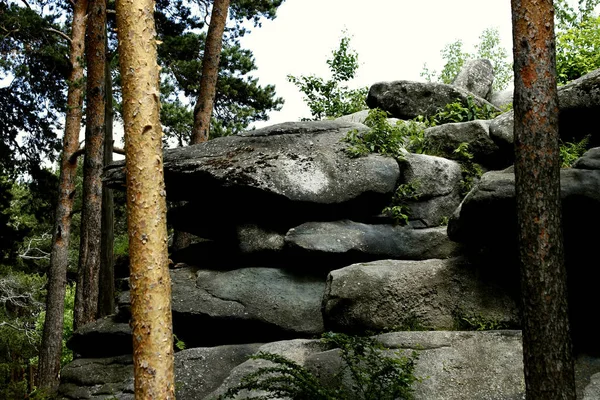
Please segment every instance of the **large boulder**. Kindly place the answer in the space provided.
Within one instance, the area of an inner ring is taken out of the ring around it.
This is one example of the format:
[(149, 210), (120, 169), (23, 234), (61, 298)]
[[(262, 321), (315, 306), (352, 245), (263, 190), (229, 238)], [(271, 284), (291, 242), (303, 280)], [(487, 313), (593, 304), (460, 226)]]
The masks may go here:
[(513, 160), (512, 151), (508, 151), (508, 149), (499, 147), (490, 136), (490, 120), (475, 120), (467, 122), (445, 124), (432, 127), (425, 130), (425, 137), (429, 146), (437, 152), (450, 159), (459, 158), (455, 151), (463, 142), (468, 144), (468, 150), (473, 156), (474, 161), (489, 169), (499, 169), (508, 167)]
[(489, 59), (473, 59), (465, 62), (460, 71), (454, 79), (452, 85), (462, 88), (486, 100), (490, 100), (494, 78), (494, 72), (492, 64)]
[(401, 81), (382, 82), (372, 85), (368, 93), (367, 104), (370, 108), (379, 108), (390, 113), (392, 117), (403, 119), (412, 119), (421, 115), (427, 117), (433, 116), (448, 104), (461, 101), (466, 107), (469, 96), (479, 106), (487, 105), (495, 110), (497, 108), (484, 99), (456, 86), (437, 83), (400, 80)]
[(490, 282), (483, 281), (477, 272), (477, 267), (460, 258), (442, 260), (436, 259), (422, 261), (382, 260), (354, 265), (332, 271), (328, 277), (323, 303), (323, 313), (326, 329), (335, 331), (354, 332), (374, 331), (416, 324), (421, 328), (438, 330), (455, 329), (466, 319), (477, 318), (507, 326), (517, 326), (519, 322), (518, 311), (514, 299), (505, 289)]
[[(168, 198), (172, 200), (189, 200), (197, 215), (187, 215), (185, 225), (196, 224), (207, 226), (246, 221), (279, 224), (291, 219), (297, 224), (312, 218), (334, 218), (342, 213), (345, 217), (370, 215), (378, 212), (388, 203), (399, 176), (399, 167), (393, 158), (373, 154), (352, 159), (344, 151), (349, 145), (341, 140), (352, 130), (362, 131), (368, 128), (361, 124), (335, 121), (312, 121), (279, 124), (233, 136), (217, 138), (201, 144), (167, 150), (164, 155), (164, 170)], [(121, 187), (124, 183), (124, 169), (122, 161), (107, 168), (103, 179), (111, 187)], [(171, 217), (170, 222), (178, 229), (179, 220)], [(210, 197), (210, 213), (206, 202)]]

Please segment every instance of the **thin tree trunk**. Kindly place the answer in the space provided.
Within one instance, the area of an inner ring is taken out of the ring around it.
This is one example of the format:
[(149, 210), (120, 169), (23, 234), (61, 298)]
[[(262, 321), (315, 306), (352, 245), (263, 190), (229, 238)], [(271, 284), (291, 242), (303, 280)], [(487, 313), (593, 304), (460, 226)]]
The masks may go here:
[(568, 400), (575, 399), (574, 373), (568, 317), (566, 276), (561, 221), (560, 174), (558, 123), (558, 105), (555, 62), (554, 13), (552, 0), (512, 0), (515, 85), (514, 105), (515, 117), (515, 163), (517, 214), (519, 226), (519, 238), (523, 308), (523, 341), (526, 394), (528, 400)]
[(153, 11), (155, 5), (153, 0), (117, 1), (117, 18), (122, 84), (126, 158), (128, 230), (130, 257), (130, 275), (135, 399), (175, 399), (173, 341), (171, 307), (171, 287), (168, 262), (166, 212), (166, 195), (164, 181), (162, 151), (162, 129), (159, 118), (159, 68), (157, 63), (156, 36)]
[(194, 121), (191, 144), (201, 143), (207, 141), (209, 137), (210, 124), (216, 92), (216, 87), (222, 48), (222, 40), (225, 27), (230, 0), (215, 0), (213, 4), (210, 23), (207, 36), (203, 58), (202, 71), (198, 100), (195, 107), (194, 116)]
[(71, 215), (75, 190), (75, 182), (77, 167), (76, 159), (70, 162), (71, 156), (78, 150), (82, 113), (83, 91), (83, 68), (82, 61), (84, 54), (87, 5), (87, 0), (75, 0), (73, 7), (73, 13), (70, 56), (70, 60), (72, 67), (69, 77), (69, 84), (65, 130), (63, 140), (63, 148), (60, 167), (59, 192), (53, 236), (47, 288), (46, 311), (38, 364), (38, 387), (50, 393), (56, 392), (59, 382), (59, 376), (62, 347), (62, 337), (64, 317), (64, 304), (71, 224)]
[(105, 82), (106, 26), (106, 0), (90, 0), (88, 6), (88, 23), (86, 35), (86, 42), (87, 80), (85, 150), (82, 204), (79, 263), (74, 312), (74, 330), (96, 319), (98, 307), (99, 276), (101, 253), (101, 230), (102, 186), (101, 176), (103, 164), (105, 115)]
[[(115, 312), (114, 249), (114, 202), (112, 189), (108, 188), (103, 184), (102, 191), (102, 224), (101, 247), (101, 259), (99, 283), (98, 314), (98, 318), (110, 315)], [(105, 106), (105, 129), (104, 152), (104, 166), (109, 165), (113, 160), (113, 121), (112, 98), (112, 81), (110, 71), (110, 59), (107, 51), (105, 66), (106, 97)]]

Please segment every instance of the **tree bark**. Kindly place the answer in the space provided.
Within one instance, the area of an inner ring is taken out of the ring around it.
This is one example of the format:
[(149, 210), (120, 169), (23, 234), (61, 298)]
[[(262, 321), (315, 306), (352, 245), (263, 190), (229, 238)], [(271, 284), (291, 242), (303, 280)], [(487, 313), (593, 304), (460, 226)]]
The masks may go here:
[(207, 35), (202, 65), (202, 74), (200, 84), (199, 95), (194, 112), (194, 122), (192, 134), (191, 144), (201, 143), (207, 141), (209, 137), (210, 125), (216, 91), (216, 87), (222, 48), (222, 40), (227, 18), (230, 0), (215, 0), (213, 4), (210, 23)]
[(71, 155), (77, 151), (79, 144), (79, 135), (82, 117), (83, 87), (83, 66), (82, 62), (84, 54), (87, 5), (87, 0), (75, 0), (73, 7), (73, 12), (70, 55), (70, 60), (72, 67), (69, 77), (69, 84), (65, 128), (60, 168), (59, 187), (59, 198), (57, 204), (48, 277), (46, 312), (39, 357), (38, 372), (38, 387), (50, 393), (54, 393), (58, 387), (61, 356), (62, 350), (62, 339), (64, 316), (64, 304), (70, 235), (71, 219), (75, 189), (75, 182), (77, 167), (76, 160), (71, 161)]
[[(101, 318), (115, 313), (115, 288), (114, 265), (114, 198), (112, 189), (102, 185), (102, 221), (101, 244), (101, 257), (99, 283), (98, 311), (97, 316)], [(103, 165), (107, 167), (113, 160), (113, 124), (112, 95), (112, 81), (110, 71), (110, 59), (107, 48), (105, 67), (105, 84), (106, 90), (105, 113), (105, 125), (104, 154)]]
[(164, 181), (162, 151), (162, 129), (159, 118), (159, 68), (157, 63), (156, 34), (154, 19), (154, 0), (127, 0), (117, 2), (117, 21), (122, 82), (124, 127), (125, 131), (127, 193), (128, 230), (130, 259), (130, 275), (135, 393), (136, 399), (175, 399), (173, 363), (173, 341), (171, 309), (171, 286), (168, 265), (166, 212), (166, 195)]
[(105, 0), (90, 0), (88, 6), (88, 20), (86, 38), (87, 79), (85, 149), (81, 223), (79, 262), (74, 311), (74, 330), (96, 319), (98, 307), (99, 276), (101, 252), (101, 230), (102, 186), (101, 175), (103, 166), (105, 109), (106, 4)]
[(558, 124), (558, 102), (556, 82), (554, 25), (554, 11), (552, 0), (512, 0), (515, 86), (514, 102), (515, 122), (515, 158), (516, 192), (523, 307), (523, 341), (526, 395), (528, 400), (575, 399), (574, 372), (567, 310), (567, 292), (561, 221), (560, 172)]

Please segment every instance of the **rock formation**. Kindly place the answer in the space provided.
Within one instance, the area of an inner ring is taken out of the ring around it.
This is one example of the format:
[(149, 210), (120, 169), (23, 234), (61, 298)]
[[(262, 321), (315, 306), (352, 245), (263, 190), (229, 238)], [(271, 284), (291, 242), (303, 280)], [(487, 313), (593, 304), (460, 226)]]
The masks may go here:
[[(265, 363), (248, 357), (262, 350), (282, 355), (312, 370), (327, 386), (339, 358), (317, 338), (326, 331), (360, 334), (382, 331), (376, 339), (391, 350), (419, 351), (416, 374), (424, 379), (415, 384), (415, 399), (524, 399), (519, 309), (519, 278), (515, 258), (514, 175), (512, 171), (512, 117), (510, 111), (492, 120), (450, 124), (427, 129), (426, 136), (439, 150), (438, 156), (406, 153), (400, 160), (375, 154), (352, 159), (344, 150), (350, 145), (342, 140), (350, 131), (365, 132), (365, 112), (331, 121), (285, 123), (165, 152), (165, 176), (168, 199), (174, 201), (168, 216), (171, 227), (199, 236), (193, 245), (172, 254), (174, 334), (188, 346), (175, 354), (177, 399), (213, 399)], [(588, 314), (600, 303), (594, 295), (598, 273), (591, 263), (596, 238), (588, 232), (600, 221), (600, 148), (588, 151), (573, 168), (561, 171), (571, 309), (578, 361), (578, 394), (586, 400), (598, 399), (599, 347)], [(80, 328), (68, 344), (80, 357), (62, 369), (60, 392), (64, 399), (133, 399), (128, 291), (120, 293), (118, 314)], [(476, 74), (466, 70), (455, 86), (403, 81), (373, 84), (367, 104), (387, 110), (393, 117), (407, 119), (434, 113), (449, 103), (473, 97), (480, 105), (495, 97), (484, 89), (494, 80), (481, 67)], [(576, 119), (575, 125), (593, 134), (599, 105), (598, 70), (560, 89), (561, 117)], [(475, 160), (488, 171), (466, 197), (461, 196), (462, 167), (453, 157), (453, 148), (467, 142)], [(408, 225), (400, 226), (381, 212), (401, 185), (411, 185), (415, 193), (409, 201)], [(115, 163), (105, 171), (105, 183), (121, 189), (124, 182), (123, 163)], [(561, 134), (569, 138), (575, 130), (561, 124)], [(483, 74), (480, 90), (472, 78)], [(497, 329), (481, 333), (465, 329)]]

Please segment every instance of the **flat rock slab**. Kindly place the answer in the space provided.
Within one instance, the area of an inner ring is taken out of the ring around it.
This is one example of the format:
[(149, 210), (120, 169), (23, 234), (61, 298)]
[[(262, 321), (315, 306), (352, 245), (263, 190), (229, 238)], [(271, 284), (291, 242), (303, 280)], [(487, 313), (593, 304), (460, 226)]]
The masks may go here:
[(227, 271), (195, 270), (188, 267), (171, 271), (173, 286), (172, 301), (174, 328), (179, 338), (192, 346), (279, 340), (292, 337), (308, 337), (321, 334), (323, 330), (321, 303), (325, 284), (324, 279), (300, 275), (277, 268), (246, 268)]
[[(352, 130), (362, 131), (367, 129), (364, 125), (350, 122), (330, 121), (312, 121), (279, 124), (234, 136), (217, 138), (201, 144), (167, 150), (164, 154), (164, 170), (168, 198), (172, 200), (185, 200), (201, 202), (198, 213), (206, 214), (206, 201), (208, 193), (216, 210), (223, 211), (219, 216), (222, 221), (226, 216), (239, 223), (239, 215), (249, 214), (278, 219), (297, 212), (308, 204), (324, 205), (329, 213), (338, 209), (366, 214), (377, 213), (389, 200), (399, 178), (399, 166), (393, 158), (373, 154), (351, 159), (344, 151), (349, 145), (341, 140)], [(123, 187), (125, 180), (123, 161), (107, 168), (103, 179), (110, 187)], [(275, 212), (285, 209), (285, 213)]]
[(331, 222), (308, 222), (290, 230), (285, 237), (286, 244), (299, 255), (319, 257), (326, 257), (330, 262), (339, 257), (340, 261), (333, 263), (339, 265), (343, 260), (349, 264), (361, 261), (389, 258), (411, 260), (423, 260), (433, 258), (445, 258), (453, 256), (458, 251), (458, 247), (448, 239), (445, 227), (422, 229), (413, 229), (409, 227), (389, 225), (371, 225), (346, 220)]

